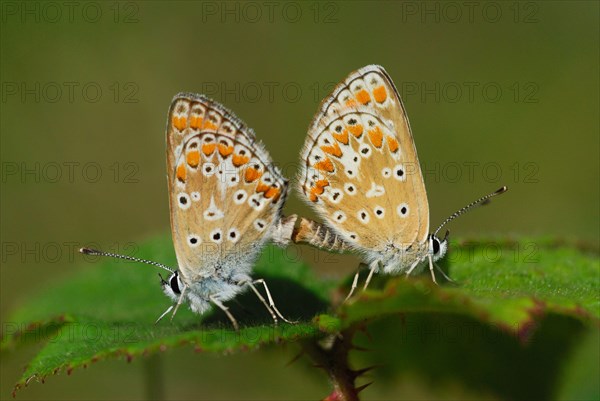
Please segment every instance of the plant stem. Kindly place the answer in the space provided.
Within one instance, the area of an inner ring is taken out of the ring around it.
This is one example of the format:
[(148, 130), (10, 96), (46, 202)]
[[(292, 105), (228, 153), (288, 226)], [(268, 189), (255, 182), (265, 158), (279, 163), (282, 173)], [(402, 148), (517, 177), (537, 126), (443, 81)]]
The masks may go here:
[(163, 368), (163, 362), (162, 355), (156, 353), (144, 358), (143, 367), (145, 399), (150, 400), (165, 400)]
[(333, 386), (333, 391), (325, 400), (346, 401), (359, 401), (358, 394), (360, 390), (355, 387), (356, 372), (349, 368), (348, 357), (349, 352), (352, 348), (352, 342), (353, 332), (349, 330), (345, 331), (327, 338), (321, 341), (314, 339), (303, 342), (303, 349), (315, 363), (318, 367), (322, 368), (326, 371)]

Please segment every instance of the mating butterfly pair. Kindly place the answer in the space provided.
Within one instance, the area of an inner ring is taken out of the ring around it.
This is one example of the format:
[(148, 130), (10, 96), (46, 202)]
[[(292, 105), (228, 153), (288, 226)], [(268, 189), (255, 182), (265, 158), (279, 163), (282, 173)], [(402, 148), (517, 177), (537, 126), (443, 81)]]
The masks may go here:
[[(183, 93), (176, 96), (170, 107), (167, 128), (167, 161), (172, 231), (179, 271), (160, 264), (84, 248), (84, 253), (131, 259), (156, 265), (171, 272), (167, 281), (161, 279), (164, 291), (174, 302), (157, 321), (186, 301), (194, 312), (201, 314), (214, 305), (223, 310), (237, 330), (237, 322), (224, 304), (248, 287), (256, 294), (276, 322), (278, 317), (287, 321), (277, 309), (265, 281), (250, 278), (252, 267), (261, 249), (269, 240), (285, 247), (289, 242), (304, 243), (334, 251), (353, 249), (363, 254), (370, 270), (364, 288), (379, 269), (388, 274), (409, 273), (428, 263), (434, 281), (435, 261), (444, 256), (447, 249), (447, 235), (441, 240), (436, 236), (442, 226), (473, 206), (485, 203), (491, 197), (504, 192), (505, 187), (476, 201), (455, 213), (433, 232), (429, 233), (429, 210), (426, 192), (406, 112), (393, 82), (381, 66), (370, 65), (351, 73), (323, 102), (311, 125), (301, 154), (300, 193), (324, 220), (322, 224), (302, 218), (295, 229), (296, 216), (283, 217), (282, 210), (288, 191), (288, 181), (274, 165), (271, 158), (251, 129), (223, 106), (201, 95)], [(357, 286), (357, 272), (348, 298)], [(266, 300), (258, 289), (257, 285), (263, 285)]]

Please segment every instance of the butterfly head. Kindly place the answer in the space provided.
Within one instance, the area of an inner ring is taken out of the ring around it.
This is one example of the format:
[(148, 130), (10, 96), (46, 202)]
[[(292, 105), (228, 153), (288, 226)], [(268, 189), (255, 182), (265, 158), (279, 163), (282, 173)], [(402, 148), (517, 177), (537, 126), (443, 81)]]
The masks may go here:
[(443, 239), (441, 239), (434, 234), (430, 234), (428, 237), (428, 253), (432, 256), (434, 261), (436, 261), (444, 257), (447, 251), (448, 247), (448, 239), (449, 231), (447, 231)]
[(166, 280), (159, 274), (163, 291), (166, 295), (174, 301), (177, 302), (181, 293), (181, 289), (183, 288), (183, 284), (180, 278), (179, 274), (176, 269)]

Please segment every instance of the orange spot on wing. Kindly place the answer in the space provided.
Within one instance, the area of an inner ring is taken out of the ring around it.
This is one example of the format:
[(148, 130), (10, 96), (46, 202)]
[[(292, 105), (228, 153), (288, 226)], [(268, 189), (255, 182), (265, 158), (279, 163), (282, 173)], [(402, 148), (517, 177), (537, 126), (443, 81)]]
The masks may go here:
[(355, 95), (357, 99), (360, 103), (364, 105), (370, 102), (371, 99), (369, 93), (364, 89), (362, 89)]
[(273, 198), (274, 202), (275, 201), (279, 198), (280, 191), (279, 189), (274, 187), (270, 187), (268, 191), (266, 191), (264, 195), (266, 199), (267, 198)]
[(392, 153), (396, 153), (399, 148), (399, 144), (397, 140), (393, 137), (391, 136), (387, 136), (387, 141), (389, 148)]
[(234, 154), (232, 158), (232, 162), (235, 167), (238, 167), (245, 164), (249, 161), (249, 157), (237, 154)]
[(314, 164), (314, 166), (316, 169), (328, 172), (333, 172), (334, 168), (333, 164), (330, 159), (326, 158)]
[(201, 128), (202, 124), (203, 118), (199, 116), (193, 116), (193, 114), (190, 118), (190, 127), (194, 129), (197, 129)]
[(334, 133), (332, 134), (335, 139), (339, 142), (344, 144), (347, 145), (349, 141), (348, 135), (348, 130), (345, 130), (341, 133)]
[(245, 181), (249, 183), (254, 181), (259, 178), (263, 174), (258, 170), (251, 167), (245, 170)]
[(202, 152), (207, 156), (211, 155), (214, 151), (216, 147), (216, 144), (214, 143), (206, 143), (202, 145)]
[(360, 138), (363, 132), (363, 127), (361, 124), (358, 124), (354, 125), (348, 126), (348, 130), (357, 138)]
[(368, 134), (372, 144), (377, 148), (381, 148), (383, 139), (383, 134), (381, 130), (377, 125), (373, 130), (368, 131)]
[(318, 196), (312, 192), (312, 189), (311, 192), (309, 194), (309, 200), (312, 202), (317, 202), (318, 198)]
[(187, 122), (187, 118), (184, 116), (176, 117), (178, 116), (173, 116), (172, 119), (172, 123), (174, 127), (180, 131), (184, 130), (186, 128)]
[(271, 187), (263, 182), (261, 181), (257, 184), (256, 191), (258, 193), (266, 193)]
[(386, 100), (387, 96), (386, 88), (382, 85), (373, 90), (373, 94), (375, 99), (378, 103), (382, 103)]
[(342, 156), (342, 152), (338, 144), (336, 143), (335, 143), (331, 146), (322, 146), (320, 147), (323, 152), (330, 154), (338, 158)]
[(325, 179), (321, 179), (323, 180), (319, 180), (315, 183), (315, 187), (324, 189), (326, 187), (330, 185), (329, 181)]
[(181, 182), (185, 182), (186, 176), (186, 168), (184, 164), (183, 163), (179, 165), (178, 166), (176, 170), (176, 178)]
[(347, 108), (348, 107), (353, 107), (357, 105), (357, 103), (355, 99), (350, 99), (348, 100), (347, 100), (345, 104)]
[(318, 196), (323, 194), (324, 190), (324, 187), (320, 187), (316, 186), (311, 188), (311, 194), (314, 194)]
[(198, 166), (200, 158), (200, 154), (198, 150), (194, 150), (187, 153), (186, 160), (189, 166), (194, 168)]
[(209, 120), (205, 120), (204, 123), (203, 129), (217, 130), (217, 125), (213, 123), (213, 122)]
[(224, 158), (229, 156), (229, 155), (233, 153), (234, 147), (232, 146), (228, 146), (223, 144), (219, 144), (219, 152)]

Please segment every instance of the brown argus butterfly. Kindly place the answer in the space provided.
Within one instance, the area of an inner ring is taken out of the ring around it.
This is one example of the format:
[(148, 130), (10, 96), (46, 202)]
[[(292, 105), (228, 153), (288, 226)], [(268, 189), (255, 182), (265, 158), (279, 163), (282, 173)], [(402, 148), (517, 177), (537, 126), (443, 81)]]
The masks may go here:
[[(363, 288), (366, 288), (373, 274), (380, 270), (388, 274), (411, 273), (428, 263), (433, 281), (435, 262), (444, 256), (447, 250), (447, 235), (441, 240), (436, 235), (445, 224), (474, 206), (486, 203), (490, 198), (506, 191), (506, 186), (476, 201), (454, 213), (431, 234), (430, 230), (428, 200), (414, 142), (405, 110), (397, 90), (388, 74), (381, 66), (369, 65), (350, 74), (321, 104), (318, 112), (310, 126), (301, 156), (301, 170), (298, 181), (301, 195), (324, 220), (324, 225), (303, 218), (293, 234), (293, 240), (336, 251), (352, 249), (362, 253), (369, 264), (370, 272)], [(348, 299), (357, 285), (358, 272), (354, 280)]]
[[(264, 279), (251, 279), (252, 266), (264, 245), (270, 241), (283, 246), (289, 242), (296, 216), (282, 217), (281, 212), (288, 190), (288, 181), (274, 165), (270, 156), (255, 136), (254, 132), (223, 106), (201, 95), (181, 93), (173, 99), (169, 112), (167, 126), (167, 168), (172, 234), (179, 270), (174, 270), (162, 264), (89, 249), (81, 249), (83, 253), (121, 258), (151, 264), (167, 270), (172, 274), (167, 280), (161, 280), (164, 292), (174, 302), (156, 321), (172, 311), (174, 316), (180, 304), (186, 301), (194, 312), (201, 314), (215, 305), (225, 312), (237, 330), (238, 324), (224, 303), (247, 288), (251, 289), (265, 306), (276, 323), (278, 317), (287, 322), (276, 307)], [(262, 284), (266, 294), (267, 301), (255, 287)]]

